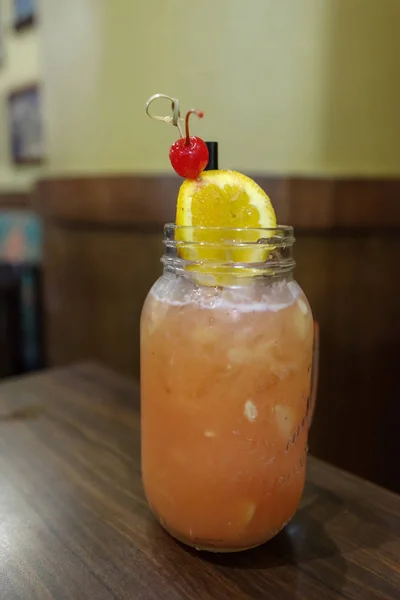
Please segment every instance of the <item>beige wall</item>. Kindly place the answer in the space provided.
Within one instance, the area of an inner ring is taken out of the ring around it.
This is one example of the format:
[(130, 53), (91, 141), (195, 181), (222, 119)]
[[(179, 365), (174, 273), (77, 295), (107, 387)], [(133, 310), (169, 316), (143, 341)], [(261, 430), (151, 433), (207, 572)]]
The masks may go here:
[(161, 91), (179, 97), (184, 108), (199, 107), (207, 113), (203, 123), (194, 123), (193, 130), (205, 138), (220, 140), (222, 165), (253, 171), (311, 174), (400, 175), (400, 37), (398, 30), (400, 7), (398, 0), (252, 0), (204, 0), (200, 3), (183, 0), (69, 0), (65, 2), (41, 0), (43, 17), (43, 50), (49, 159), (47, 172), (51, 174), (80, 172), (169, 171), (168, 150), (176, 132), (169, 126), (152, 122), (144, 116), (143, 103), (153, 92)]
[(39, 79), (40, 74), (38, 44), (38, 27), (32, 28), (18, 33), (13, 30), (12, 7), (13, 0), (0, 0), (0, 34), (4, 51), (4, 58), (0, 65), (0, 190), (21, 190), (28, 189), (31, 185), (37, 172), (37, 168), (27, 167), (16, 167), (12, 164), (9, 147), (9, 139), (7, 105), (7, 98), (10, 91), (21, 86), (35, 82)]

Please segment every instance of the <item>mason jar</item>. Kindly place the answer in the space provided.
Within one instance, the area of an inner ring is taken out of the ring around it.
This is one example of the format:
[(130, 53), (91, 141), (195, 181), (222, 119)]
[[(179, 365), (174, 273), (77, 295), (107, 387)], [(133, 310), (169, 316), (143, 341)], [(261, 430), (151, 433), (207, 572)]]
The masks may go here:
[(293, 277), (293, 228), (285, 226), (269, 229), (203, 229), (201, 237), (195, 229), (165, 225), (164, 236), (163, 276), (152, 286), (144, 305), (141, 322), (141, 376), (142, 476), (149, 505), (162, 526), (175, 538), (198, 549), (218, 552), (239, 551), (259, 545), (276, 535), (295, 514), (304, 488), (308, 429), (311, 416), (310, 397), (313, 337), (313, 319), (308, 301)]

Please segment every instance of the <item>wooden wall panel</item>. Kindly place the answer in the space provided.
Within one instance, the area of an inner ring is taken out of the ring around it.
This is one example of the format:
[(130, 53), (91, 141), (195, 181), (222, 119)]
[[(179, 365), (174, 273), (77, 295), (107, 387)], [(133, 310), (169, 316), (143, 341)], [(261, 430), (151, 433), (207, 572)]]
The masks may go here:
[[(378, 181), (283, 178), (261, 176), (257, 178), (273, 199), (280, 221), (295, 225), (297, 241), (295, 248), (296, 277), (306, 292), (320, 325), (321, 347), (319, 388), (316, 413), (310, 439), (311, 450), (318, 456), (400, 492), (400, 473), (394, 458), (398, 455), (396, 435), (400, 425), (400, 393), (396, 368), (400, 355), (399, 281), (400, 235), (400, 182), (396, 180)], [(178, 182), (174, 178), (125, 176), (41, 181), (36, 191), (34, 204), (45, 219), (44, 272), (48, 361), (50, 365), (60, 365), (83, 359), (98, 358), (118, 370), (137, 375), (139, 370), (139, 319), (142, 303), (151, 285), (160, 273), (162, 225), (174, 218), (174, 206)]]
[(318, 456), (386, 486), (400, 490), (400, 472), (395, 458), (398, 454), (398, 430), (400, 423), (400, 386), (398, 382), (397, 367), (400, 356), (400, 325), (399, 284), (396, 276), (400, 254), (400, 235), (359, 235), (343, 234), (339, 236), (298, 236), (295, 255), (297, 262), (296, 277), (308, 296), (315, 316), (320, 325), (320, 366), (317, 408), (310, 438), (310, 449)]
[(0, 191), (0, 210), (9, 209), (23, 209), (31, 207), (31, 194), (28, 192), (10, 192)]
[[(176, 198), (180, 180), (172, 176), (133, 176), (106, 176), (60, 179), (46, 179), (39, 181), (34, 198), (34, 203), (40, 214), (49, 218), (79, 223), (149, 227), (160, 226), (174, 219)], [(288, 178), (253, 175), (259, 183), (268, 192), (274, 204), (279, 222), (303, 229), (329, 230), (341, 228), (400, 228), (400, 180), (379, 180)]]
[(161, 272), (162, 232), (143, 233), (139, 231), (108, 228), (104, 229), (67, 226), (62, 223), (47, 222), (45, 227), (44, 258), (44, 289), (46, 309), (47, 355), (49, 365), (61, 365), (76, 361), (95, 358), (104, 362), (117, 370), (139, 376), (139, 322), (142, 305), (149, 289)]

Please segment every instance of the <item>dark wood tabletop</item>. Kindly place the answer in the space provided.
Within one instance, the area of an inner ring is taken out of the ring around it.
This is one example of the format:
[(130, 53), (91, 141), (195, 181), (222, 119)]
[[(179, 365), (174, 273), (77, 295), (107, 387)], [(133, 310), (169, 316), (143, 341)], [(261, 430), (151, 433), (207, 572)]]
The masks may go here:
[(309, 459), (306, 491), (297, 515), (281, 534), (260, 548), (242, 553), (226, 555), (198, 553), (175, 542), (155, 522), (146, 504), (140, 478), (140, 438), (139, 389), (136, 383), (96, 365), (79, 365), (7, 381), (0, 385), (0, 600), (87, 600), (136, 599), (140, 600), (219, 599), (327, 600), (341, 598), (367, 600), (400, 598), (400, 497), (313, 458)]

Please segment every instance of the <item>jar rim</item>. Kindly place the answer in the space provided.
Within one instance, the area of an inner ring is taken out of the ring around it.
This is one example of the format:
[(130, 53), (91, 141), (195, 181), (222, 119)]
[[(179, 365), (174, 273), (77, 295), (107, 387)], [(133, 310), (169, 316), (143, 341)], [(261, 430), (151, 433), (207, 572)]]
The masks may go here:
[(275, 249), (285, 247), (292, 247), (295, 242), (294, 231), (293, 226), (279, 225), (270, 228), (256, 227), (237, 228), (233, 227), (181, 226), (174, 223), (167, 223), (164, 227), (164, 246), (173, 245), (177, 247), (202, 246), (213, 247), (247, 247), (262, 246)]
[(184, 231), (194, 230), (198, 231), (241, 232), (261, 232), (274, 233), (278, 235), (284, 235), (289, 237), (293, 236), (294, 230), (293, 226), (277, 224), (275, 227), (237, 227), (215, 226), (198, 226), (178, 225), (172, 222), (164, 224), (164, 232), (171, 232), (179, 230)]
[(291, 272), (295, 265), (292, 253), (292, 248), (295, 241), (292, 226), (278, 225), (272, 228), (252, 228), (179, 226), (174, 223), (167, 223), (164, 228), (164, 253), (162, 260), (165, 269), (182, 273), (186, 271), (203, 271), (208, 272), (246, 275), (247, 277), (265, 275), (271, 276)]

